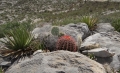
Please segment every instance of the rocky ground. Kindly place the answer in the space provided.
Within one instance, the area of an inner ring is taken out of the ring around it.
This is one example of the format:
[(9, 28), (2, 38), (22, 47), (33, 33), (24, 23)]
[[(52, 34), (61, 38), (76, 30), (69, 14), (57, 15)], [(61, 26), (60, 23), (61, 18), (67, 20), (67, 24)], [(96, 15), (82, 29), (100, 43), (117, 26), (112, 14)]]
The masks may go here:
[(9, 0), (0, 0), (0, 17), (1, 15), (0, 20), (1, 20), (0, 23), (5, 23), (7, 21), (19, 20), (20, 21), (26, 19), (33, 18), (33, 19), (43, 16), (43, 19), (45, 14), (42, 12), (45, 12), (46, 14), (47, 15), (52, 12), (58, 13), (63, 11), (64, 12), (69, 10), (67, 9), (70, 9), (74, 5), (72, 4), (78, 3), (78, 4), (74, 6), (80, 5), (79, 4), (79, 0), (66, 0), (68, 1), (64, 0), (59, 0), (61, 1), (57, 0), (59, 1), (53, 0), (43, 0), (45, 1), (41, 0), (30, 0), (32, 1), (27, 0), (23, 1), (25, 0), (14, 0), (16, 1), (12, 0), (7, 1)]
[(30, 72), (31, 73), (106, 73), (104, 67), (96, 62), (91, 60), (88, 58), (82, 55), (83, 54), (69, 52), (67, 51), (55, 51), (57, 52), (45, 53), (40, 53), (34, 56), (33, 58), (24, 60), (24, 61), (16, 65), (14, 65), (7, 71), (5, 72), (8, 73), (24, 73), (22, 72), (26, 73)]
[[(34, 38), (40, 41), (43, 39), (48, 42), (45, 43), (46, 46), (52, 52), (43, 53), (42, 51), (36, 51), (31, 58), (26, 58), (21, 60), (17, 63), (11, 64), (12, 63), (7, 61), (9, 60), (3, 59), (0, 54), (0, 65), (3, 67), (9, 67), (6, 71), (5, 73), (56, 73), (119, 73), (120, 69), (120, 40), (120, 33), (116, 31), (115, 31), (114, 27), (111, 26), (111, 23), (102, 23), (98, 23), (96, 28), (94, 31), (90, 31), (87, 25), (87, 24), (79, 22), (80, 23), (70, 23), (66, 25), (60, 26), (58, 26), (59, 29), (61, 33), (66, 34), (72, 36), (75, 40), (76, 45), (77, 44), (78, 48), (78, 52), (63, 51), (63, 50), (59, 51), (55, 51), (57, 39), (60, 37), (52, 35), (50, 31), (51, 31), (53, 25), (52, 21), (65, 18), (78, 17), (82, 15), (82, 14), (86, 12), (87, 13), (94, 14), (95, 12), (102, 16), (103, 14), (104, 18), (99, 22), (103, 22), (103, 20), (107, 20), (107, 22), (110, 20), (104, 19), (108, 15), (113, 14), (111, 15), (113, 16), (108, 16), (108, 18), (116, 17), (114, 18), (119, 18), (119, 10), (120, 10), (119, 6), (120, 4), (115, 2), (116, 3), (102, 3), (103, 5), (100, 4), (96, 2), (89, 3), (85, 3), (79, 0), (30, 0), (32, 1), (26, 0), (0, 0), (0, 24), (6, 23), (8, 21), (25, 21), (30, 19), (35, 22), (43, 20), (42, 26), (39, 27), (39, 22), (35, 24), (38, 25), (32, 31), (33, 35), (34, 33)], [(4, 48), (4, 43), (0, 42), (0, 48)], [(77, 39), (79, 38), (82, 42), (81, 42)], [(101, 9), (104, 11), (99, 11)], [(114, 13), (118, 13), (116, 14), (114, 16)], [(45, 39), (44, 37), (48, 36)], [(3, 38), (0, 39), (1, 40), (3, 40)], [(96, 5), (99, 4), (98, 6)], [(93, 6), (95, 5), (96, 7)], [(91, 8), (94, 7), (93, 9)]]
[[(7, 22), (24, 21), (30, 20), (34, 21), (35, 19), (39, 19), (43, 21), (51, 22), (55, 22), (62, 19), (69, 19), (74, 18), (74, 19), (87, 14), (96, 15), (97, 15), (98, 18), (103, 19), (100, 21), (106, 21), (104, 22), (110, 21), (110, 20), (109, 15), (106, 16), (103, 15), (108, 14), (113, 14), (111, 15), (110, 15), (112, 19), (113, 18), (117, 18), (119, 16), (120, 4), (117, 2), (93, 2), (95, 1), (91, 2), (84, 2), (81, 0), (43, 0), (45, 1), (41, 0), (24, 0), (26, 1), (22, 0), (0, 0), (0, 24), (3, 24)], [(116, 13), (117, 13), (117, 17), (116, 17)], [(112, 15), (114, 14), (114, 16)]]
[[(48, 49), (54, 52), (50, 52), (44, 53), (41, 51), (36, 51), (31, 58), (25, 58), (16, 63), (12, 64), (5, 73), (29, 73), (27, 72), (34, 73), (44, 73), (42, 72), (51, 73), (68, 73), (66, 72), (73, 73), (73, 72), (80, 73), (119, 73), (120, 69), (120, 61), (119, 56), (120, 48), (119, 50), (120, 44), (120, 33), (116, 31), (115, 31), (114, 27), (112, 27), (110, 23), (101, 23), (97, 24), (97, 27), (95, 31), (94, 29), (94, 33), (90, 31), (87, 25), (88, 24), (83, 23), (73, 24), (75, 23), (70, 23), (70, 24), (63, 26), (58, 26), (61, 32), (68, 35), (72, 36), (75, 40), (79, 50), (78, 52), (59, 51), (53, 51), (56, 47), (55, 45), (57, 41), (58, 37), (51, 34), (51, 29), (53, 26), (49, 24), (44, 25), (43, 27), (39, 27), (35, 28), (32, 32), (35, 36), (34, 37), (38, 40), (42, 40), (44, 38), (44, 40), (47, 41), (45, 44)], [(9, 66), (10, 64), (10, 63), (3, 60), (1, 60), (1, 65), (4, 66)], [(78, 38), (79, 37), (81, 37), (82, 41), (83, 42), (79, 43)], [(45, 38), (44, 37), (48, 36), (49, 37)]]

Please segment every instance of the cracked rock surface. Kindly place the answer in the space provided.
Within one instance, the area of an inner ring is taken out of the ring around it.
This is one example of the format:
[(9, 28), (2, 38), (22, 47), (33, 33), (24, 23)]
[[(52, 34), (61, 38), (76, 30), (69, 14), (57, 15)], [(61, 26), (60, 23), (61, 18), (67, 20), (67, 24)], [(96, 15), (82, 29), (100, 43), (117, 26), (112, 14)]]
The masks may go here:
[(51, 52), (45, 53), (39, 53), (35, 55), (31, 58), (20, 61), (18, 64), (14, 64), (5, 72), (8, 73), (106, 73), (106, 72), (103, 66), (100, 64), (92, 60), (81, 54), (77, 52), (62, 51), (62, 50), (60, 51)]

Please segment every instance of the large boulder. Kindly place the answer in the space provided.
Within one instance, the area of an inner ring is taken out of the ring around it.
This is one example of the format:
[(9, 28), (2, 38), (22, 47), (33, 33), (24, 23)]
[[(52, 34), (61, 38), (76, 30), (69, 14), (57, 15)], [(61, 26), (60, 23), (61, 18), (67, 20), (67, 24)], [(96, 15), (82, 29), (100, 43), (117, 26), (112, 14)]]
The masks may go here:
[[(100, 58), (98, 61), (98, 62), (103, 63), (107, 63), (113, 68), (116, 70), (119, 70), (120, 68), (120, 56), (119, 58), (120, 54), (120, 33), (115, 31), (113, 32), (105, 32), (97, 33), (93, 35), (92, 35), (85, 39), (83, 43), (81, 45), (81, 49), (84, 50), (85, 49), (86, 51), (86, 46), (88, 48), (91, 44), (92, 43), (93, 43), (92, 45), (93, 47), (94, 43), (97, 43), (101, 46), (98, 47), (104, 48), (102, 49), (106, 48), (110, 51), (108, 52), (113, 52), (116, 54), (114, 56), (109, 59), (107, 58)], [(107, 53), (104, 53), (105, 56)]]
[(35, 38), (40, 38), (42, 36), (46, 36), (46, 32), (50, 32), (52, 27), (52, 25), (44, 25), (44, 26), (40, 28), (41, 27), (35, 27), (37, 28), (33, 29), (32, 33), (33, 33)]
[[(90, 35), (90, 32), (88, 27), (87, 24), (83, 23), (73, 24), (75, 23), (70, 23), (70, 24), (63, 26), (58, 26), (58, 27), (60, 31), (60, 33), (61, 33), (72, 36), (75, 40), (76, 42), (76, 44), (78, 44), (77, 41), (78, 36), (81, 37), (81, 40), (84, 39)], [(56, 46), (55, 46), (57, 41), (59, 37), (57, 36), (55, 36), (51, 34), (51, 30), (53, 26), (51, 25), (44, 25), (43, 27), (39, 28), (38, 27), (33, 30), (32, 32), (35, 36), (34, 37), (40, 40), (40, 41), (44, 39), (46, 46), (50, 51), (53, 51), (54, 50)]]
[[(71, 36), (75, 38), (77, 41), (77, 39), (76, 35), (81, 34), (81, 37), (84, 39), (90, 35), (90, 31), (87, 25), (88, 24), (83, 23), (73, 24), (75, 23), (70, 23), (70, 24), (63, 26), (58, 26), (58, 27), (60, 30), (60, 32)], [(41, 27), (36, 27), (32, 32), (35, 36), (35, 38), (40, 38), (38, 37), (44, 36), (43, 33), (50, 33), (53, 26), (51, 25), (44, 25), (44, 26), (40, 28)], [(46, 37), (46, 34), (45, 35)]]
[(81, 53), (86, 54), (93, 54), (95, 56), (100, 57), (104, 57), (102, 58), (106, 57), (110, 57), (114, 56), (115, 53), (109, 52), (110, 51), (106, 48), (97, 48), (90, 50), (86, 50)]
[(113, 26), (112, 28), (112, 25), (109, 23), (101, 23), (97, 24), (97, 26), (96, 31), (99, 32), (113, 32), (115, 30)]
[(65, 26), (60, 28), (61, 30), (61, 32), (65, 32), (67, 34), (72, 36), (76, 39), (77, 39), (76, 35), (80, 34), (82, 38), (83, 39), (84, 39), (90, 35), (90, 31), (87, 24), (85, 23), (81, 23), (73, 24), (75, 23), (71, 23), (67, 25), (65, 25)]
[(39, 53), (35, 55), (31, 58), (26, 58), (28, 59), (23, 60), (16, 64), (14, 64), (4, 73), (106, 73), (105, 69), (104, 68), (101, 64), (98, 63), (93, 60), (92, 60), (85, 56), (77, 52), (62, 51), (61, 49), (61, 51), (57, 51), (45, 53)]

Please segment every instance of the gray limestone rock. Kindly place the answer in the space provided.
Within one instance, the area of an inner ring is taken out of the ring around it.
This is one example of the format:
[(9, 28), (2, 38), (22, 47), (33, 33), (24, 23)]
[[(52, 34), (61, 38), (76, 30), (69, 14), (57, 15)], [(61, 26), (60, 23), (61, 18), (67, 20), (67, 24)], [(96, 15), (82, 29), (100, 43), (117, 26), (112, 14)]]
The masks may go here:
[(30, 59), (26, 59), (16, 64), (14, 64), (4, 73), (106, 73), (106, 72), (103, 66), (100, 64), (96, 62), (81, 54), (76, 52), (62, 51), (54, 51), (56, 52), (40, 53), (39, 53), (35, 55), (31, 58)]
[(113, 26), (109, 23), (101, 23), (97, 24), (97, 26), (96, 31), (99, 32), (113, 32), (115, 30)]
[[(73, 24), (75, 23), (71, 23), (63, 27), (64, 30), (61, 29), (62, 32), (66, 32), (66, 34), (68, 34), (74, 37), (79, 34), (81, 34), (82, 39), (84, 39), (90, 35), (90, 31), (86, 23), (81, 23)], [(68, 32), (70, 31), (71, 33)], [(66, 28), (67, 30), (65, 30)], [(68, 29), (69, 31), (67, 31)]]
[(5, 66), (9, 67), (11, 64), (11, 62), (9, 62), (5, 61), (1, 63), (0, 66), (4, 67)]
[[(65, 33), (63, 34), (69, 35), (75, 39), (76, 43), (77, 44), (78, 44), (77, 39), (79, 34), (79, 37), (81, 37), (81, 40), (86, 38), (86, 37), (90, 35), (90, 32), (88, 28), (87, 24), (83, 23), (76, 24), (72, 23), (69, 24), (64, 26), (58, 26), (60, 33)], [(51, 25), (44, 25), (44, 26), (40, 28), (36, 28), (31, 32), (33, 33), (35, 38), (41, 41), (43, 39), (44, 37), (44, 39), (46, 43), (45, 43), (47, 48), (51, 50), (52, 51), (55, 49), (56, 45), (56, 43), (59, 37), (57, 36), (55, 36), (51, 34), (51, 30), (53, 26)]]
[(83, 51), (82, 53), (86, 54), (87, 53), (95, 55), (93, 56), (102, 57), (110, 57), (114, 56), (115, 53), (109, 52), (110, 51), (106, 48), (95, 48), (97, 49), (87, 50)]
[[(102, 49), (103, 48), (105, 47), (109, 49), (108, 50), (111, 52), (114, 52), (116, 54), (112, 57), (112, 61), (110, 58), (110, 60), (106, 58), (102, 58), (104, 59), (100, 58), (98, 61), (98, 62), (103, 63), (107, 63), (113, 68), (116, 70), (119, 70), (120, 68), (120, 61), (119, 57), (120, 53), (120, 33), (119, 33), (115, 31), (113, 32), (103, 32), (97, 33), (93, 35), (92, 35), (85, 39), (83, 43), (81, 44), (82, 46), (80, 47), (86, 49), (84, 48), (89, 46), (89, 43), (98, 43)], [(102, 54), (105, 55), (107, 54)]]

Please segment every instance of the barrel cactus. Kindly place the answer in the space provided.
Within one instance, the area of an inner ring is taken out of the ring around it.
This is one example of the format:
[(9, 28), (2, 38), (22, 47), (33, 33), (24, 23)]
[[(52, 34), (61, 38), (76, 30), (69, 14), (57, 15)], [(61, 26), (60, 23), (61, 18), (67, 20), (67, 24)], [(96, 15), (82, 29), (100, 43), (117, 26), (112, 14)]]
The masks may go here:
[(52, 27), (51, 31), (52, 35), (57, 36), (59, 36), (59, 28), (57, 26), (53, 26), (55, 27)]
[(75, 42), (73, 38), (72, 37), (68, 35), (63, 35), (65, 36), (61, 36), (58, 40), (56, 46), (56, 50), (66, 50), (70, 51), (75, 52), (77, 51), (77, 47)]

